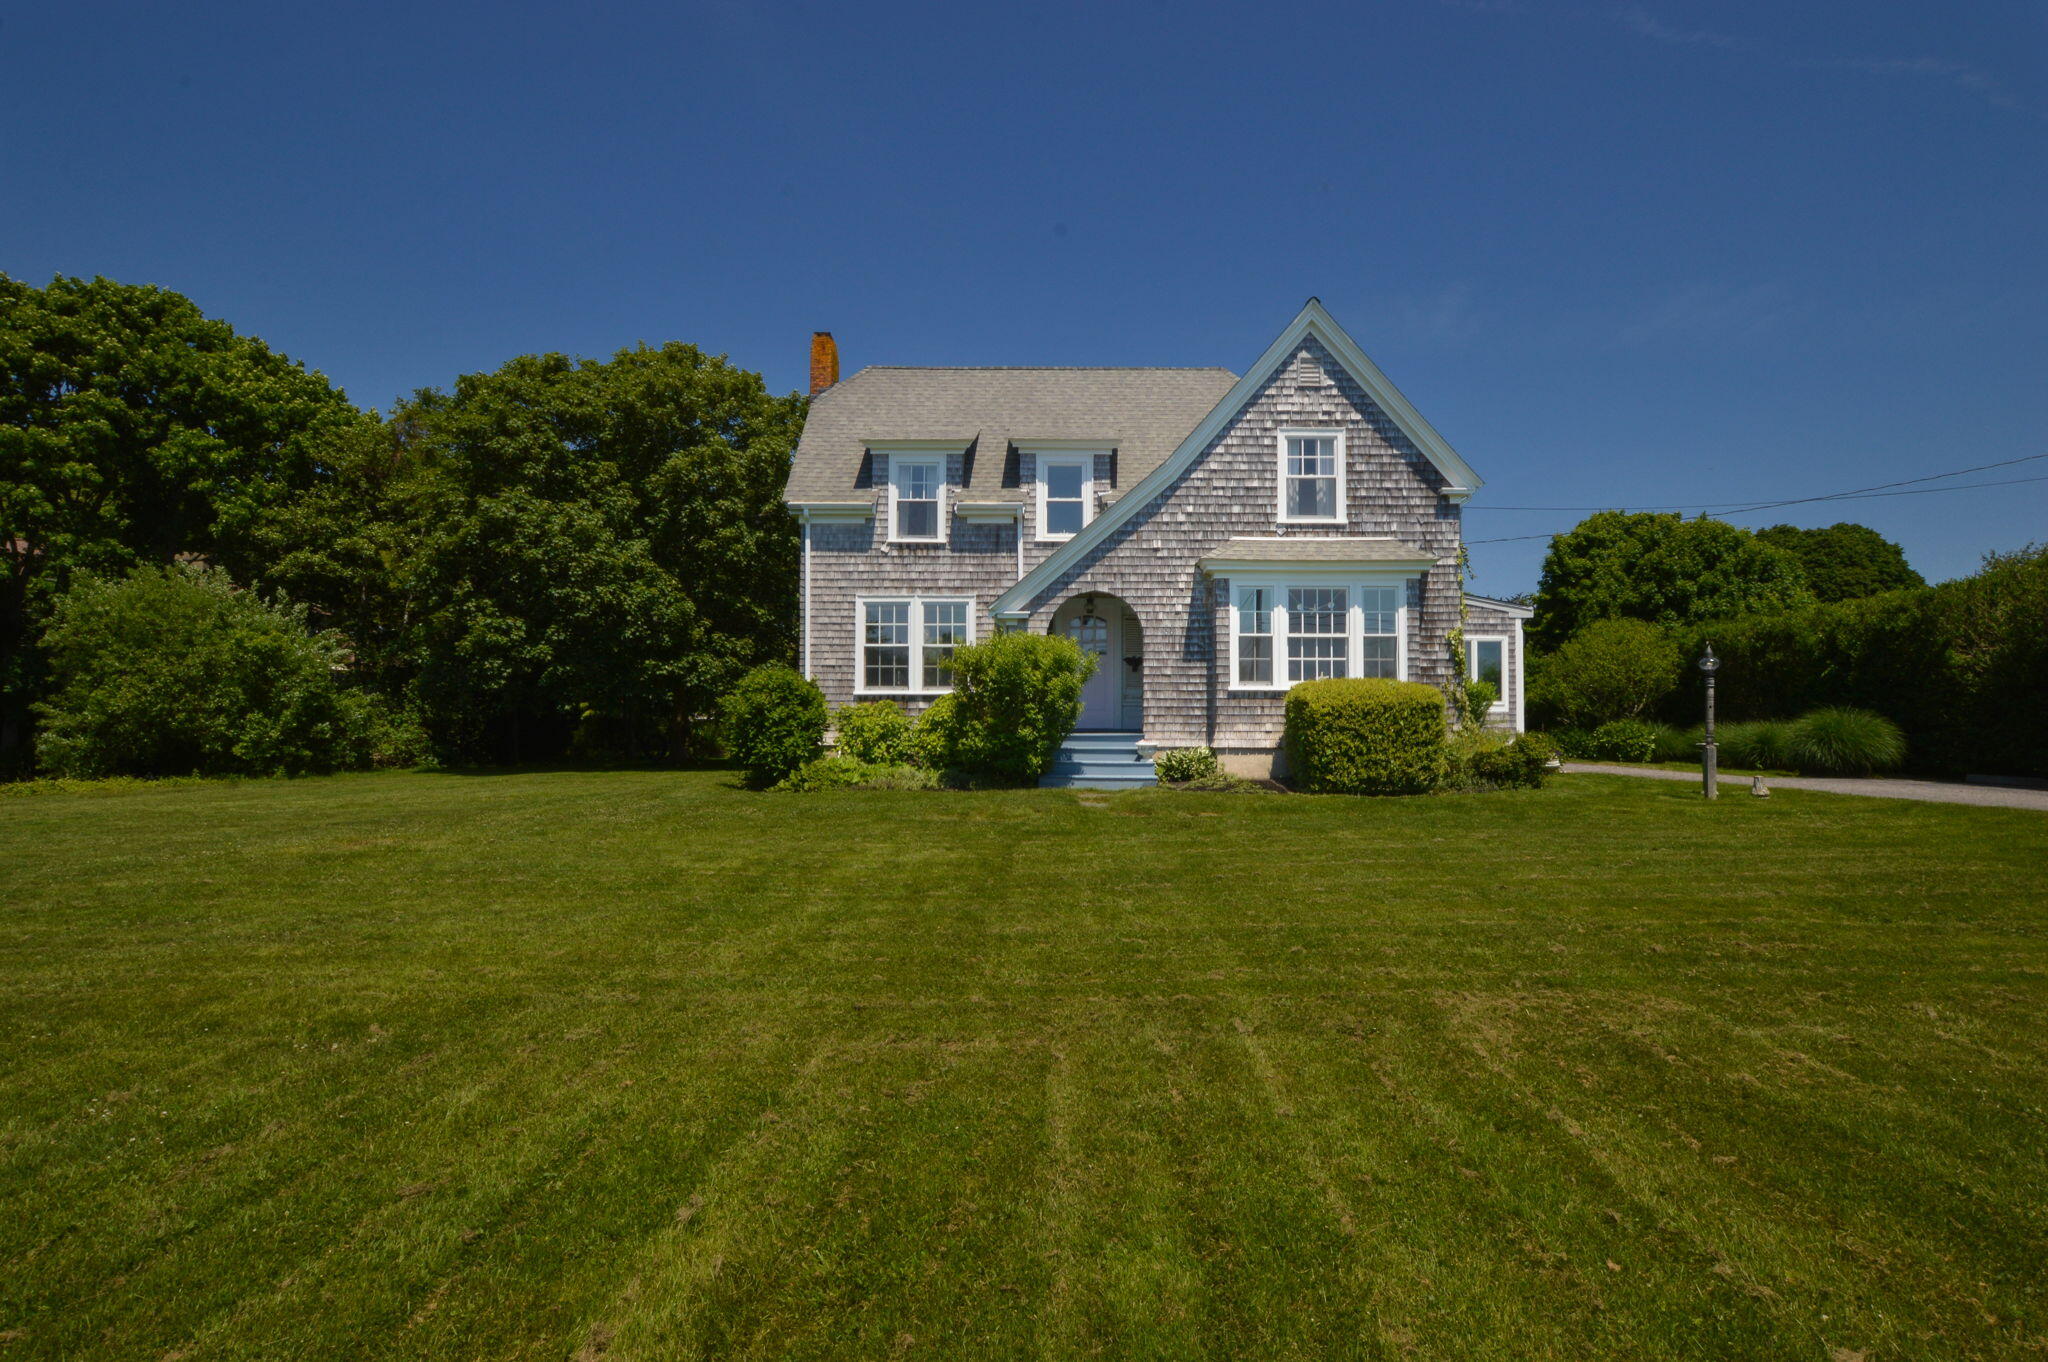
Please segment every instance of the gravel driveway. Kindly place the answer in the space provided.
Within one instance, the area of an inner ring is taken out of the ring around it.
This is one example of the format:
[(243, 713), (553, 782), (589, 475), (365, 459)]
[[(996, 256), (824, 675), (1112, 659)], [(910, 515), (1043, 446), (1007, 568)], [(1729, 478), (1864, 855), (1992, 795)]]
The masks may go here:
[[(1830, 793), (1976, 805), (2011, 807), (2048, 812), (2048, 790), (1888, 777), (1785, 777), (1764, 777), (1769, 789), (1804, 789)], [(1610, 774), (1699, 784), (1700, 773), (1597, 763), (1565, 762), (1561, 769), (1568, 774)], [(1751, 777), (1745, 776), (1721, 775), (1722, 786), (1748, 787)]]

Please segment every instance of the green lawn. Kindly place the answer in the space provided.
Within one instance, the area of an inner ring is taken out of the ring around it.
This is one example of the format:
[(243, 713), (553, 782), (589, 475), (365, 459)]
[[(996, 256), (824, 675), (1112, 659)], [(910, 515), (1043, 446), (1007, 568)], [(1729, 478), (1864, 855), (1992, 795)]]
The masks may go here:
[(0, 1358), (865, 1357), (1991, 1358), (2048, 1350), (2048, 818), (2025, 812), (1786, 793), (1705, 803), (1685, 784), (1577, 775), (1540, 792), (1411, 800), (1071, 793), (753, 795), (717, 773), (582, 772), (185, 785), (120, 795), (0, 798)]

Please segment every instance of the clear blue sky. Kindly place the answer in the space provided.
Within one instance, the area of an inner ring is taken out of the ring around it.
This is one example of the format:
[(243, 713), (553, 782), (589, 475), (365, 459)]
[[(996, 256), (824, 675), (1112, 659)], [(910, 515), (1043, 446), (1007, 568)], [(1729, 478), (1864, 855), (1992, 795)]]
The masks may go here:
[[(1703, 503), (1831, 491), (2048, 451), (2048, 6), (2034, 1), (1559, 5), (1539, 0), (1416, 0), (1395, 4), (774, 5), (729, 0), (709, 5), (14, 5), (0, 11), (0, 270), (38, 284), (57, 272), (163, 284), (329, 375), (366, 406), (540, 349), (601, 356), (635, 341), (690, 340), (798, 388), (813, 328), (835, 331), (849, 366), (877, 363), (1245, 364), (1316, 293), (1488, 480), (1469, 519), (1472, 540), (1564, 529), (1579, 516), (1489, 507)], [(1984, 550), (2048, 538), (2048, 481), (1792, 510), (1801, 524), (1859, 518), (1897, 539), (1932, 579), (1971, 571)], [(1479, 546), (1477, 589), (1503, 593), (1534, 586), (1542, 542)], [(2048, 474), (2047, 460), (1984, 478)]]

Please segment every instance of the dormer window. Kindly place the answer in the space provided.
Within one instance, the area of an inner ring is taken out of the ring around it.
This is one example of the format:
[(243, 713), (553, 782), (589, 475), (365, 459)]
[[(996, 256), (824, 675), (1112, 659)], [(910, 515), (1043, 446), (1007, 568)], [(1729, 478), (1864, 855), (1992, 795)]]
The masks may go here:
[(1297, 431), (1281, 431), (1278, 447), (1280, 495), (1278, 520), (1283, 523), (1340, 525), (1344, 523), (1344, 436), (1341, 430)]
[(1091, 455), (1039, 455), (1037, 465), (1038, 505), (1038, 537), (1042, 540), (1064, 540), (1072, 538), (1092, 519), (1093, 485), (1093, 459)]
[(944, 539), (943, 517), (944, 458), (914, 458), (893, 455), (890, 461), (891, 502), (890, 539), (899, 542), (938, 542)]

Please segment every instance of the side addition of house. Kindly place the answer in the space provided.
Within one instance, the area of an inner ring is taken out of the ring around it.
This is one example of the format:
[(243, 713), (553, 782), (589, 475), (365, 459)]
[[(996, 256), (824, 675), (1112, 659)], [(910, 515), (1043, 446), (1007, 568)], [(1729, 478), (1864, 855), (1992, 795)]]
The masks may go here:
[(1460, 594), (1461, 509), (1481, 480), (1313, 298), (1242, 377), (1222, 368), (866, 368), (841, 382), (830, 335), (814, 338), (812, 411), (794, 458), (786, 499), (802, 526), (802, 667), (834, 705), (886, 696), (914, 714), (950, 687), (950, 650), (1002, 627), (1065, 633), (1101, 660), (1084, 694), (1079, 739), (1136, 752), (1204, 744), (1245, 775), (1280, 770), (1284, 694), (1297, 681), (1375, 675), (1451, 686), (1456, 646), (1471, 676), (1494, 679), (1499, 697), (1487, 722), (1522, 727), (1522, 606)]

